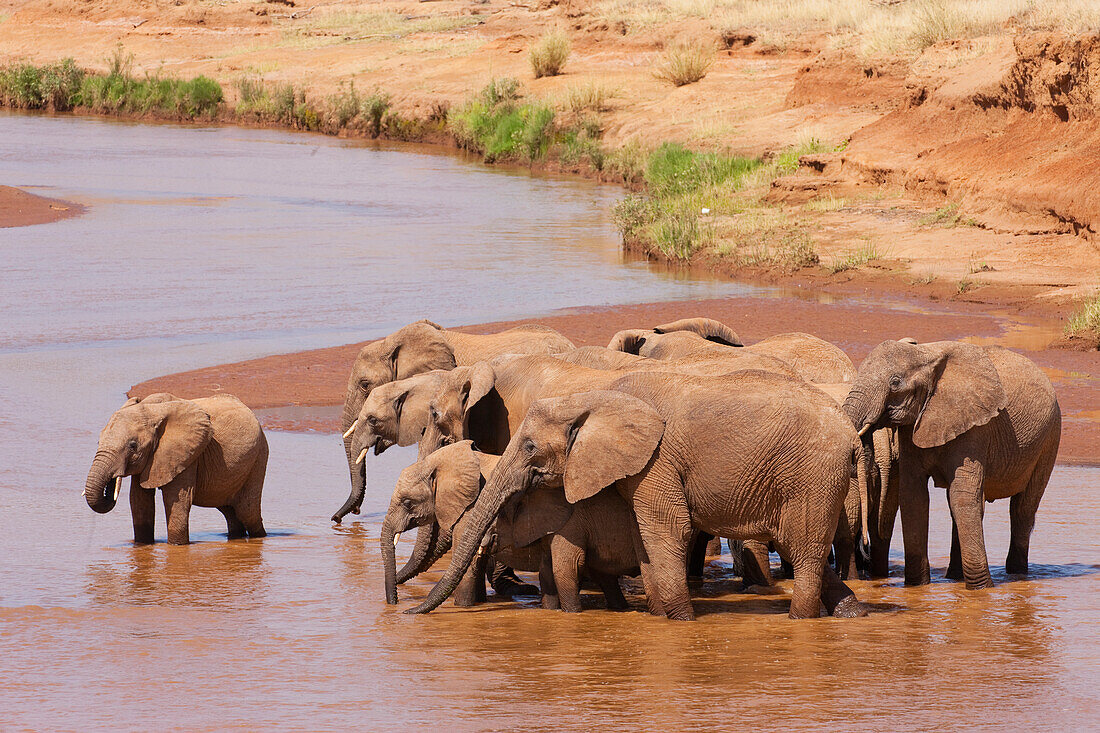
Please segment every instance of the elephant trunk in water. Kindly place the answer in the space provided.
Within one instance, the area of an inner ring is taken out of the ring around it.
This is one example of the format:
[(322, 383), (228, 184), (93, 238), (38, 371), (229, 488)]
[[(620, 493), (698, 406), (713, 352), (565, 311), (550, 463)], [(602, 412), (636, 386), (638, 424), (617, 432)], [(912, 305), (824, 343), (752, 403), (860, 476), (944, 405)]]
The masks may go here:
[[(354, 432), (353, 427), (357, 421), (358, 413), (363, 401), (360, 401), (358, 408), (355, 404), (358, 391), (349, 386), (345, 402), (341, 425), (342, 425), (343, 440), (352, 487), (352, 496), (355, 496), (355, 486), (360, 467), (355, 462), (356, 455), (353, 451)], [(354, 505), (349, 498), (342, 509), (332, 516), (333, 521), (338, 522), (349, 512)]]
[(414, 608), (406, 610), (405, 613), (426, 613), (438, 607), (451, 595), (467, 571), (481, 545), (482, 540), (507, 500), (524, 489), (528, 472), (512, 469), (513, 465), (523, 460), (518, 447), (511, 445), (505, 452), (470, 512), (466, 526), (452, 554), (452, 559), (448, 569), (423, 602)]
[(104, 514), (112, 510), (116, 503), (122, 480), (121, 476), (116, 478), (113, 463), (113, 457), (100, 451), (95, 457), (87, 479), (84, 494), (86, 500), (91, 509), (98, 513)]
[(403, 522), (387, 517), (382, 526), (380, 537), (380, 544), (383, 556), (385, 579), (386, 603), (391, 604), (396, 604), (398, 600), (396, 585), (396, 555), (395, 546), (396, 542), (395, 525)]
[[(365, 449), (349, 457), (349, 464), (351, 468), (351, 476), (352, 488), (349, 496), (339, 510), (332, 515), (331, 520), (337, 523), (341, 522), (344, 516), (352, 512), (359, 513), (365, 495), (366, 473), (366, 456), (364, 455)], [(351, 445), (348, 451), (354, 451), (356, 445)]]
[(450, 549), (450, 533), (441, 533), (437, 523), (433, 522), (431, 524), (419, 526), (418, 532), (412, 555), (401, 570), (397, 572), (396, 583), (401, 584), (427, 570), (444, 554)]

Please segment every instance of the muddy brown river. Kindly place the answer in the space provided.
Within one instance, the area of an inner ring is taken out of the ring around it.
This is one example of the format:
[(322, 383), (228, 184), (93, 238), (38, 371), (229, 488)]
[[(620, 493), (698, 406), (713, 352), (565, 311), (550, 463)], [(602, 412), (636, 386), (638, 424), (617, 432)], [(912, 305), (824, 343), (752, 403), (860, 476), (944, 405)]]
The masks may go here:
[[(265, 539), (227, 542), (221, 514), (199, 508), (191, 514), (192, 546), (168, 547), (160, 509), (156, 546), (134, 547), (125, 500), (110, 515), (94, 515), (80, 495), (99, 430), (131, 384), (159, 374), (259, 355), (363, 340), (424, 316), (454, 325), (544, 313), (572, 306), (769, 293), (736, 284), (667, 275), (620, 258), (608, 211), (616, 189), (505, 171), (426, 151), (264, 131), (124, 125), (88, 119), (0, 115), (0, 181), (90, 205), (81, 218), (0, 233), (0, 729), (583, 730), (944, 730), (1078, 730), (1099, 728), (1100, 468), (1058, 465), (1038, 515), (1028, 580), (1005, 578), (1008, 502), (988, 506), (985, 526), (996, 588), (975, 592), (941, 580), (919, 590), (902, 587), (900, 537), (895, 537), (893, 578), (852, 584), (874, 611), (868, 619), (789, 621), (789, 583), (768, 594), (742, 593), (724, 558), (713, 558), (697, 597), (698, 622), (683, 623), (596, 608), (575, 616), (540, 610), (532, 602), (498, 602), (411, 618), (398, 612), (426, 594), (437, 573), (403, 585), (397, 608), (384, 604), (378, 530), (393, 482), (415, 451), (393, 449), (371, 462), (364, 514), (335, 527), (327, 519), (349, 490), (345, 460), (338, 435), (270, 432), (271, 456), (264, 496)], [(934, 578), (946, 567), (951, 528), (944, 493), (934, 490), (930, 551)]]

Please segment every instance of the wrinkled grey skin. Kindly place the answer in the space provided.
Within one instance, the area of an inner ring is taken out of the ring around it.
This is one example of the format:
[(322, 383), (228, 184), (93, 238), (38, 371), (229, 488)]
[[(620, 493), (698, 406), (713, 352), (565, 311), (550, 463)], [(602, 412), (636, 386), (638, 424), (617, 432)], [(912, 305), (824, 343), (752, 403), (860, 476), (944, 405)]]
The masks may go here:
[[(341, 432), (346, 434), (358, 415), (367, 396), (377, 386), (433, 370), (447, 370), (459, 365), (468, 365), (503, 354), (555, 354), (573, 350), (573, 343), (552, 329), (536, 325), (520, 326), (493, 334), (467, 334), (446, 330), (431, 321), (423, 320), (404, 327), (386, 337), (364, 345), (353, 363), (347, 386), (343, 412)], [(344, 438), (345, 449), (351, 480), (354, 486), (357, 469), (354, 461), (359, 453), (353, 453), (349, 436)]]
[(454, 547), (451, 566), (423, 603), (407, 612), (426, 613), (447, 599), (469, 566), (483, 537), (507, 501), (536, 489), (558, 489), (573, 504), (613, 485), (634, 510), (638, 529), (635, 543), (650, 611), (686, 621), (695, 618), (687, 588), (686, 558), (696, 530), (733, 538), (774, 541), (781, 554), (794, 564), (795, 582), (790, 614), (793, 618), (818, 617), (822, 601), (829, 612), (842, 617), (867, 613), (825, 562), (849, 484), (857, 440), (844, 415), (829, 397), (800, 380), (752, 370), (717, 378), (642, 372), (624, 376), (607, 389), (535, 401), (516, 431), (471, 511), (472, 531)]
[(969, 589), (992, 586), (982, 524), (985, 502), (1010, 497), (1011, 539), (1005, 570), (1011, 574), (1027, 573), (1029, 543), (1035, 515), (1055, 462), (1061, 431), (1061, 412), (1050, 379), (1029, 359), (999, 347), (980, 347), (960, 342), (910, 343), (887, 341), (876, 347), (862, 364), (843, 407), (855, 426), (864, 431), (890, 426), (898, 430), (901, 517), (905, 550), (905, 584), (916, 585), (930, 582), (927, 548), (929, 501), (927, 483), (930, 476), (936, 485), (947, 488), (948, 500), (956, 529), (948, 578), (964, 578)]
[[(574, 506), (567, 503), (558, 491), (538, 491), (506, 505), (494, 525), (489, 551), (497, 560), (517, 568), (540, 572), (544, 607), (580, 612), (580, 576), (587, 571), (604, 588), (609, 608), (624, 609), (627, 605), (616, 580), (618, 575), (638, 573), (632, 538), (633, 516), (619, 495), (605, 491)], [(475, 452), (468, 440), (444, 447), (402, 471), (381, 530), (381, 545), (385, 567), (387, 603), (397, 603), (396, 584), (430, 568), (468, 528), (467, 513), (500, 457)], [(415, 554), (406, 565), (415, 571), (404, 577), (396, 571), (393, 536), (414, 527), (428, 528), (437, 538), (424, 555)], [(455, 605), (468, 606), (485, 599), (484, 572), (475, 566), (465, 574), (454, 594)]]
[(260, 512), (261, 496), (268, 455), (268, 443), (254, 414), (234, 396), (226, 395), (185, 401), (167, 393), (155, 393), (143, 399), (132, 398), (111, 417), (101, 434), (83, 494), (88, 504), (96, 513), (105, 513), (114, 508), (122, 477), (131, 476), (129, 495), (136, 543), (153, 543), (155, 515), (155, 489), (161, 488), (167, 523), (167, 537), (169, 544), (189, 544), (189, 514), (192, 506), (216, 507), (226, 519), (229, 539), (266, 536)]

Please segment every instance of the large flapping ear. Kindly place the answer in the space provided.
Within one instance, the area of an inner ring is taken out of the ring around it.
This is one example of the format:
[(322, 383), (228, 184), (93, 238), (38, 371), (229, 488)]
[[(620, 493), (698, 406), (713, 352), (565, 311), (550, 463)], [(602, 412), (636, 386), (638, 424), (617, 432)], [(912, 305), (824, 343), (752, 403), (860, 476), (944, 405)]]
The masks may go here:
[(642, 329), (630, 329), (617, 332), (608, 344), (607, 348), (613, 350), (637, 355), (645, 341), (645, 337), (653, 332)]
[(970, 429), (988, 423), (1006, 405), (1006, 396), (999, 376), (986, 350), (981, 347), (965, 343), (945, 341), (925, 344), (913, 347), (928, 352), (938, 376), (915, 424), (912, 436), (914, 445), (922, 449), (943, 445)]
[(392, 399), (397, 431), (397, 445), (408, 446), (417, 443), (421, 438), (430, 421), (429, 413), (430, 402), (449, 373), (440, 369), (392, 383), (392, 395), (386, 395)]
[(567, 431), (568, 444), (564, 476), (565, 496), (571, 504), (590, 497), (620, 479), (636, 474), (646, 466), (663, 435), (664, 422), (654, 409), (639, 399), (620, 392), (606, 391), (592, 391), (558, 399), (558, 404), (552, 406), (551, 417)]
[(679, 331), (688, 331), (696, 333), (705, 339), (713, 342), (730, 346), (743, 346), (743, 342), (733, 330), (724, 324), (712, 319), (701, 317), (681, 319), (654, 327), (654, 332), (661, 334)]
[(561, 490), (556, 488), (539, 488), (527, 493), (520, 498), (512, 516), (512, 533), (510, 544), (516, 548), (523, 548), (562, 528), (572, 515), (573, 507), (566, 499)]
[(453, 349), (445, 336), (445, 332), (436, 325), (429, 322), (420, 321), (399, 329), (385, 339), (385, 353), (391, 365), (391, 376), (395, 380), (434, 370), (449, 370), (455, 368), (456, 364)]
[(467, 371), (460, 389), (464, 413), (468, 414), (471, 409), (494, 388), (496, 376), (494, 369), (489, 363), (483, 361), (475, 364)]
[(145, 470), (140, 477), (140, 486), (149, 489), (165, 486), (196, 460), (211, 438), (212, 430), (209, 414), (188, 400), (174, 400), (165, 402), (146, 405), (143, 401), (140, 406), (147, 411), (150, 420), (154, 423), (157, 435), (156, 448)]
[(483, 485), (483, 478), (478, 457), (472, 449), (472, 441), (463, 441), (441, 448), (428, 456), (425, 460), (431, 472), (431, 479), (435, 495), (436, 519), (442, 529), (452, 531), (461, 517), (475, 502)]

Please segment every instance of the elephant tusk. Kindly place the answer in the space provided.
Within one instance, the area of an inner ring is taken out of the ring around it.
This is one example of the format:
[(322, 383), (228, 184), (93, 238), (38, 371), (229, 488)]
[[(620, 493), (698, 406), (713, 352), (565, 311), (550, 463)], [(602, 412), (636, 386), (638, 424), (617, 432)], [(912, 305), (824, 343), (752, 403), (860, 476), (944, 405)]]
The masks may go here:
[(396, 548), (401, 535), (400, 531), (394, 535), (393, 540), (394, 547)]
[(357, 465), (362, 464), (368, 452), (368, 449), (364, 448), (359, 454), (355, 462)]
[(862, 438), (867, 432), (871, 428), (871, 424), (866, 424), (858, 431), (858, 436)]
[(113, 497), (113, 501), (117, 501), (121, 489), (122, 483), (122, 477), (116, 477)]
[(346, 440), (356, 429), (358, 425), (358, 419), (356, 419), (351, 425), (346, 432), (344, 432), (342, 437)]

